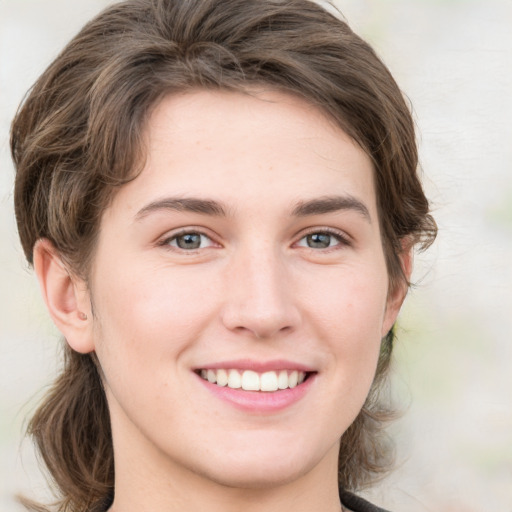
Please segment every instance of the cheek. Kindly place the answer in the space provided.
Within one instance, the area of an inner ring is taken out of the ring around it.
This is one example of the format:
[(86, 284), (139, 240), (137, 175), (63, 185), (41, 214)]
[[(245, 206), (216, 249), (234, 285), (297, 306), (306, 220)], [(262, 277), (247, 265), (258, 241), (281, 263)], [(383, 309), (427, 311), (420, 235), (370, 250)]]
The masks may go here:
[(330, 337), (339, 338), (345, 340), (346, 344), (356, 349), (364, 349), (365, 345), (374, 343), (376, 338), (379, 342), (386, 308), (387, 286), (387, 276), (383, 270), (369, 265), (362, 268), (346, 268), (341, 271), (334, 270), (322, 281), (327, 284), (321, 288), (310, 285), (308, 297), (309, 309), (316, 311), (315, 315), (321, 324), (330, 331)]
[(337, 388), (345, 397), (345, 405), (348, 396), (356, 410), (361, 407), (374, 377), (380, 349), (387, 293), (387, 276), (385, 272), (375, 271), (371, 266), (364, 271), (360, 269), (333, 274), (325, 291), (309, 294), (310, 311), (314, 311), (314, 325), (324, 342), (321, 347), (328, 355)]
[(200, 274), (171, 272), (170, 269), (156, 268), (128, 273), (117, 267), (116, 271), (104, 276), (97, 276), (97, 282), (102, 284), (95, 288), (94, 298), (98, 316), (97, 351), (101, 361), (103, 355), (106, 364), (115, 363), (116, 371), (144, 371), (145, 366), (152, 372), (166, 365), (158, 364), (164, 361), (169, 365), (174, 364), (181, 353), (198, 337), (214, 311), (214, 299), (212, 291), (201, 286), (204, 281)]
[(214, 308), (210, 293), (199, 294), (200, 275), (196, 281), (170, 273), (169, 269), (154, 269), (129, 273), (116, 271), (104, 276), (97, 276), (99, 285), (95, 291), (98, 316), (96, 335), (97, 354), (104, 374), (110, 407), (119, 418), (128, 417), (137, 424), (145, 415), (160, 424), (174, 424), (174, 419), (168, 415), (179, 406), (179, 395), (170, 392), (184, 377), (185, 361), (190, 349), (204, 333), (205, 326)]

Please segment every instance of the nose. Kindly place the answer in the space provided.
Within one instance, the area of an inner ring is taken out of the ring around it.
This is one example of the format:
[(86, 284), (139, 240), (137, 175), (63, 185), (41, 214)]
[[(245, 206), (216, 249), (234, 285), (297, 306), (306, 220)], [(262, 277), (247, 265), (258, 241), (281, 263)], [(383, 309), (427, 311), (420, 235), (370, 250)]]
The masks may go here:
[(227, 292), (222, 314), (222, 322), (229, 330), (250, 335), (258, 339), (270, 339), (286, 332), (291, 332), (297, 328), (301, 320), (300, 312), (295, 299), (290, 272), (281, 258), (272, 251), (264, 251), (260, 246), (260, 251), (253, 251), (248, 255), (235, 258), (231, 261), (226, 282)]

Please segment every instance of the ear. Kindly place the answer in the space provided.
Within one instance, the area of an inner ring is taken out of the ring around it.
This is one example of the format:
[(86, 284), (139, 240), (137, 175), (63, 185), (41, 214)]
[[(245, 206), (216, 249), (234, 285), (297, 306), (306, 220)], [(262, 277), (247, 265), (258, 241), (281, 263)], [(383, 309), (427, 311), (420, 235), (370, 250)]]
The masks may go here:
[(408, 285), (413, 269), (413, 246), (407, 238), (402, 241), (402, 251), (399, 256), (403, 277), (400, 281), (392, 286), (389, 291), (386, 305), (386, 309), (384, 319), (381, 336), (384, 337), (389, 332), (396, 320), (408, 290)]
[(72, 349), (81, 353), (87, 353), (94, 350), (94, 345), (92, 333), (92, 312), (89, 292), (84, 280), (71, 273), (62, 260), (52, 243), (46, 239), (41, 239), (36, 242), (33, 252), (34, 269), (38, 279), (42, 295), (49, 312), (54, 322)]

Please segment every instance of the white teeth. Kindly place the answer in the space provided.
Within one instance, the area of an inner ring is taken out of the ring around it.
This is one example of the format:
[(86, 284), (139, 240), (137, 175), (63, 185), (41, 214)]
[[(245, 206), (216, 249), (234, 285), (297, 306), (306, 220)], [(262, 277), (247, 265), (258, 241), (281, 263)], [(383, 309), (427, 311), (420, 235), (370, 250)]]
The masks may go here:
[(281, 389), (287, 389), (288, 387), (288, 374), (286, 370), (282, 370), (279, 372), (278, 381), (278, 388)]
[(265, 392), (276, 391), (278, 388), (278, 378), (276, 372), (270, 371), (262, 374), (260, 378), (260, 390)]
[(237, 389), (241, 388), (247, 391), (254, 391), (271, 392), (295, 387), (304, 382), (307, 373), (296, 370), (290, 371), (285, 370), (264, 372), (260, 374), (254, 371), (248, 370), (243, 371), (235, 369), (219, 369), (215, 370), (211, 369), (202, 369), (199, 373), (202, 378), (219, 386), (226, 386), (233, 389)]
[(221, 370), (217, 370), (217, 385), (222, 386), (226, 386), (228, 383), (228, 374), (226, 370), (220, 369)]
[(241, 388), (242, 384), (242, 382), (240, 374), (237, 370), (232, 369), (228, 371), (228, 381), (227, 386), (230, 388), (236, 389)]
[(292, 371), (288, 379), (289, 387), (292, 388), (296, 387), (298, 382), (298, 372), (296, 371)]
[(242, 373), (242, 389), (249, 391), (260, 391), (260, 379), (258, 374), (253, 371), (247, 370)]

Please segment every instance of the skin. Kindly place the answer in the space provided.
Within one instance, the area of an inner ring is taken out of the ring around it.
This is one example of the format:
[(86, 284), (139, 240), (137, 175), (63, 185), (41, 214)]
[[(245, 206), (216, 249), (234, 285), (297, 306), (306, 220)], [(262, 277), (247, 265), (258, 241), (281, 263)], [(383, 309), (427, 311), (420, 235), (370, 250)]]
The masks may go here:
[[(240, 511), (340, 511), (336, 475), (339, 438), (357, 416), (368, 393), (375, 372), (381, 339), (393, 325), (406, 292), (400, 285), (390, 294), (379, 225), (371, 160), (354, 141), (305, 101), (272, 91), (250, 94), (199, 91), (166, 97), (154, 109), (147, 126), (147, 159), (142, 173), (119, 191), (103, 216), (93, 267), (87, 285), (67, 269), (49, 242), (42, 240), (35, 247), (35, 266), (50, 313), (72, 347), (81, 353), (95, 351), (101, 364), (112, 421), (116, 472), (116, 494), (112, 511)], [(315, 369), (314, 377), (302, 399), (283, 409), (272, 413), (242, 410), (212, 394), (193, 370), (213, 363), (237, 359), (265, 362), (283, 358)], [(202, 234), (198, 248), (180, 248), (183, 231)], [(201, 200), (201, 211), (190, 211), (190, 198)], [(327, 244), (312, 247), (312, 232)], [(213, 201), (218, 211), (204, 211)], [(404, 268), (409, 268), (409, 256), (404, 256)]]

